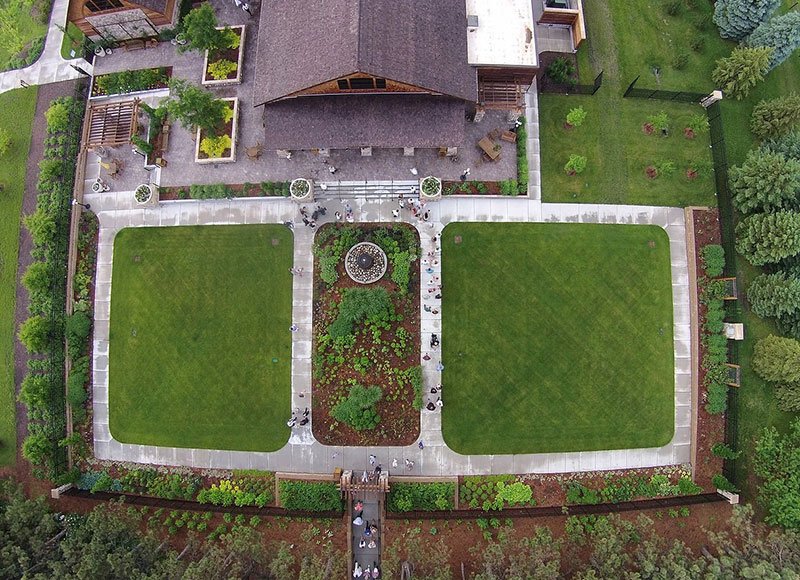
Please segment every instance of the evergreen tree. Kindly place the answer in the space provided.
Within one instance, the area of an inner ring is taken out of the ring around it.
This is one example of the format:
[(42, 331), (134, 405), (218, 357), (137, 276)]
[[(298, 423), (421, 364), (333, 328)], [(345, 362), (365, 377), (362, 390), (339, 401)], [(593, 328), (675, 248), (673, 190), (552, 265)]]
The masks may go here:
[(756, 149), (749, 152), (743, 165), (732, 167), (729, 172), (729, 179), (735, 205), (742, 213), (751, 213), (757, 211), (770, 211), (784, 209), (797, 209), (800, 190), (800, 160), (788, 159), (781, 154), (768, 152), (761, 149)]
[(763, 22), (767, 20), (770, 16), (781, 4), (781, 0), (716, 0), (713, 19), (719, 28), (721, 37), (739, 41), (745, 38)]
[(800, 120), (800, 95), (792, 93), (787, 95), (773, 99), (760, 101), (754, 108), (751, 120), (751, 132), (760, 140), (780, 138), (793, 130)]
[(780, 384), (775, 386), (775, 397), (779, 408), (785, 412), (796, 413), (800, 411), (800, 383), (787, 383), (785, 384)]
[(754, 348), (752, 362), (753, 371), (766, 381), (784, 383), (794, 383), (800, 381), (800, 342), (794, 339), (770, 335), (758, 341)]
[(761, 265), (777, 262), (785, 258), (797, 255), (800, 251), (800, 214), (793, 212), (784, 211), (773, 214), (757, 214), (744, 219), (739, 224), (736, 229), (737, 242), (736, 249), (754, 265)]
[(788, 278), (782, 271), (770, 274), (762, 274), (754, 279), (747, 291), (747, 297), (754, 313), (762, 317), (778, 317), (796, 312), (800, 307), (800, 279)]
[(791, 56), (794, 51), (800, 47), (800, 12), (790, 12), (761, 23), (747, 39), (747, 45), (753, 47), (772, 47), (773, 51), (770, 57), (770, 70), (778, 66)]
[(800, 161), (800, 130), (795, 130), (782, 137), (766, 141), (761, 145), (762, 150), (783, 155), (788, 159), (794, 159)]
[[(791, 424), (787, 435), (779, 434), (775, 427), (766, 428), (756, 444), (753, 466), (756, 474), (763, 480), (759, 488), (759, 502), (767, 508), (768, 515), (765, 519), (769, 524), (779, 525), (796, 530), (800, 530), (800, 417)], [(786, 564), (794, 566), (795, 578), (800, 567), (800, 533), (795, 532), (789, 536), (794, 538), (794, 546), (775, 544), (769, 548), (774, 558), (782, 559), (784, 555), (792, 559)], [(758, 577), (767, 578), (767, 574), (761, 573)], [(776, 574), (771, 575), (775, 578), (782, 577)], [(741, 574), (736, 577), (746, 577)]]
[(738, 100), (745, 98), (756, 85), (763, 80), (764, 76), (769, 70), (771, 53), (773, 49), (769, 47), (735, 47), (730, 56), (717, 60), (716, 67), (712, 73), (712, 79), (718, 88), (722, 90), (725, 95), (734, 97)]

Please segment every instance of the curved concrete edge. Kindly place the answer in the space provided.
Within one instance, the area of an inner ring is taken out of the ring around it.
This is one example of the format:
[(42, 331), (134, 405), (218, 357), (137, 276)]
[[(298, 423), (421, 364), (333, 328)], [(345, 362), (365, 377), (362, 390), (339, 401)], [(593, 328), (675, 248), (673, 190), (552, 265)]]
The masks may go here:
[(93, 66), (81, 58), (66, 60), (62, 58), (60, 52), (64, 34), (57, 26), (66, 26), (69, 0), (55, 0), (52, 7), (44, 49), (37, 61), (27, 67), (0, 73), (0, 93), (20, 88), (22, 80), (30, 85), (46, 84), (76, 79), (84, 76), (70, 65), (78, 66), (91, 75)]
[[(423, 257), (437, 248), (434, 239), (449, 222), (557, 222), (659, 225), (669, 236), (672, 271), (675, 354), (675, 432), (669, 444), (659, 448), (585, 452), (507, 455), (461, 455), (446, 447), (441, 434), (441, 413), (421, 412), (421, 434), (424, 450), (415, 444), (404, 447), (333, 447), (320, 444), (312, 435), (311, 424), (294, 429), (286, 446), (272, 453), (163, 447), (120, 443), (111, 436), (108, 426), (108, 340), (113, 242), (116, 233), (123, 228), (218, 224), (282, 223), (297, 218), (297, 204), (283, 198), (218, 200), (163, 204), (151, 209), (136, 208), (131, 191), (86, 195), (100, 219), (95, 305), (94, 354), (93, 360), (94, 450), (96, 459), (224, 469), (255, 469), (290, 472), (327, 473), (338, 467), (367, 464), (368, 456), (373, 453), (385, 467), (403, 471), (405, 458), (415, 462), (410, 474), (432, 476), (460, 474), (547, 473), (606, 470), (688, 464), (691, 457), (691, 374), (688, 272), (685, 233), (685, 221), (683, 208), (573, 204), (542, 204), (536, 200), (512, 198), (468, 199), (449, 198), (428, 205), (432, 221), (412, 223), (420, 233)], [(293, 278), (293, 320), (299, 327), (292, 340), (292, 408), (303, 408), (310, 403), (313, 257), (311, 249), (314, 231), (299, 225), (294, 228), (294, 266), (303, 268), (304, 274)], [(398, 206), (394, 199), (350, 199), (357, 222), (398, 221), (390, 212)], [(421, 312), (422, 353), (426, 352), (424, 336), (432, 331), (441, 334), (441, 315)], [(423, 377), (427, 387), (441, 381), (436, 367), (439, 359), (431, 353), (431, 359), (423, 362)], [(424, 305), (428, 275), (423, 273), (420, 291)], [(338, 201), (326, 200), (331, 218)], [(430, 276), (441, 276), (440, 263)]]

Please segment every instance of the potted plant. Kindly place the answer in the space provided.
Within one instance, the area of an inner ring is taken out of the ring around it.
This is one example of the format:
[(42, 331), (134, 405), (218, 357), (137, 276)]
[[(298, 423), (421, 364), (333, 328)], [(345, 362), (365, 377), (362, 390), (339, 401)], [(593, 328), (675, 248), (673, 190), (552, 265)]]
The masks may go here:
[(420, 182), (420, 193), (421, 197), (431, 199), (440, 197), (442, 192), (442, 180), (434, 176), (426, 176)]
[(151, 201), (157, 193), (157, 186), (153, 184), (140, 184), (134, 191), (134, 198), (138, 204), (143, 205), (150, 203)]
[(290, 184), (289, 188), (292, 199), (308, 201), (313, 195), (313, 185), (311, 179), (301, 178), (295, 178)]

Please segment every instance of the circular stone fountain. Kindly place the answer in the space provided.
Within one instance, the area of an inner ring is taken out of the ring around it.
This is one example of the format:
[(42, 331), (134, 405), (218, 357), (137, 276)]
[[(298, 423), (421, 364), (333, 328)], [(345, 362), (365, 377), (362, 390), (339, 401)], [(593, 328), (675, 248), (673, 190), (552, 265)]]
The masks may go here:
[(360, 242), (352, 247), (345, 256), (345, 269), (349, 277), (353, 280), (361, 284), (370, 284), (375, 282), (382, 278), (386, 272), (388, 260), (386, 254), (380, 247), (373, 243), (369, 242)]

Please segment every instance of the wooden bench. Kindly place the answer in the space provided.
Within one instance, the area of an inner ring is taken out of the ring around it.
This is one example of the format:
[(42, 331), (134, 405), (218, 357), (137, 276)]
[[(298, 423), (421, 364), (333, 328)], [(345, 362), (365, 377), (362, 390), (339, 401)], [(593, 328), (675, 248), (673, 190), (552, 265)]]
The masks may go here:
[(125, 51), (129, 51), (143, 49), (146, 47), (145, 41), (141, 39), (131, 40), (125, 41), (123, 45), (125, 50)]
[(500, 139), (502, 140), (511, 143), (515, 143), (517, 138), (517, 134), (515, 132), (511, 131), (505, 131), (501, 134)]

